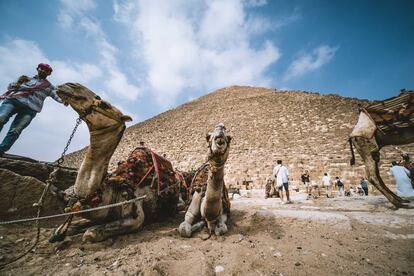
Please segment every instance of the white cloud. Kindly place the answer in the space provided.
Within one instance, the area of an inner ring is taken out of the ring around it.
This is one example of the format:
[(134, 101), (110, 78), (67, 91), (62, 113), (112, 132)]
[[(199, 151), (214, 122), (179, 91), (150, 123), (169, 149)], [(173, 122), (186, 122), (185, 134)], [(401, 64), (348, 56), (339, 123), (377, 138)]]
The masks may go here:
[[(176, 98), (183, 93), (190, 90), (203, 91), (210, 91), (221, 87), (235, 84), (258, 85), (269, 85), (270, 81), (266, 76), (265, 71), (270, 65), (278, 60), (280, 56), (279, 49), (268, 40), (258, 47), (250, 46), (254, 36), (269, 28), (268, 22), (262, 18), (246, 15), (246, 6), (244, 1), (238, 0), (216, 1), (139, 1), (128, 0), (114, 2), (115, 20), (124, 24), (135, 47), (135, 57), (138, 64), (145, 66), (146, 70), (144, 77), (146, 86), (160, 104), (164, 107), (174, 105)], [(263, 1), (254, 1), (257, 5), (266, 3)]]
[(263, 6), (267, 4), (267, 0), (245, 0), (245, 4), (248, 6), (257, 7)]
[[(121, 70), (118, 63), (117, 58), (118, 49), (110, 43), (107, 36), (101, 27), (99, 21), (92, 16), (92, 11), (96, 8), (96, 4), (94, 0), (73, 1), (65, 0), (61, 0), (61, 6), (58, 20), (62, 27), (68, 29), (69, 26), (72, 32), (78, 30), (86, 33), (86, 36), (92, 39), (96, 48), (96, 52), (101, 56), (100, 61), (97, 66), (99, 71), (110, 71), (103, 82), (105, 86), (104, 89), (112, 96), (127, 100), (135, 100), (141, 93), (140, 88), (130, 82), (126, 76)], [(79, 24), (71, 24), (76, 21)]]
[(324, 45), (313, 50), (312, 53), (303, 54), (301, 55), (291, 63), (284, 77), (284, 81), (289, 80), (295, 77), (298, 77), (315, 70), (319, 68), (330, 61), (334, 56), (338, 48), (336, 47), (332, 47)]

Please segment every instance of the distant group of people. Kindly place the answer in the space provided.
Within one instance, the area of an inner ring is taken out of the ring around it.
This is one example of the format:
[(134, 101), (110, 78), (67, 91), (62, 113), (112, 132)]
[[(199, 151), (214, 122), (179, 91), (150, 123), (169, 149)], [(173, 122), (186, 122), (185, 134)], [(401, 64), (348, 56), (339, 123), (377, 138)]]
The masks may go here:
[[(404, 197), (414, 197), (414, 166), (410, 161), (408, 154), (402, 154), (403, 161), (399, 163), (393, 161), (389, 174), (396, 180), (396, 195)], [(365, 177), (360, 177), (360, 180), (358, 184), (345, 189), (345, 185), (338, 175), (337, 175), (332, 183), (328, 173), (324, 173), (321, 182), (321, 186), (325, 191), (327, 198), (333, 197), (334, 193), (333, 190), (336, 190), (338, 197), (349, 196), (353, 196), (357, 195), (362, 196), (368, 196), (369, 192), (368, 181)], [(274, 168), (272, 173), (273, 179), (268, 179), (266, 185), (265, 194), (266, 192), (265, 198), (271, 197), (275, 195), (283, 200), (284, 198), (283, 192), (286, 196), (286, 203), (292, 203), (289, 191), (289, 173), (287, 167), (282, 164), (282, 160), (277, 160), (277, 164)], [(301, 180), (305, 188), (307, 199), (314, 198), (321, 195), (320, 185), (316, 182), (312, 182), (310, 174), (308, 170), (305, 170), (301, 176)]]

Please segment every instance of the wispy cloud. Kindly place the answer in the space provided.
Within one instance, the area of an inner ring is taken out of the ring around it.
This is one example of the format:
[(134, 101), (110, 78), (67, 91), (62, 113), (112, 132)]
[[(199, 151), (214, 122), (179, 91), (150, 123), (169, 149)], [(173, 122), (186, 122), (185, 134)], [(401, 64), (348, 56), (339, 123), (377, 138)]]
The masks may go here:
[(333, 58), (335, 54), (339, 47), (332, 47), (324, 45), (313, 50), (312, 53), (301, 54), (300, 56), (291, 63), (286, 72), (284, 78), (285, 81), (290, 80), (296, 77), (299, 77), (307, 73), (314, 71), (329, 62)]
[(109, 94), (127, 100), (134, 100), (141, 95), (140, 88), (136, 85), (131, 83), (126, 76), (121, 70), (117, 59), (118, 49), (110, 43), (109, 39), (100, 25), (99, 21), (91, 15), (97, 5), (94, 0), (73, 1), (65, 0), (61, 0), (61, 7), (59, 13), (59, 22), (63, 28), (73, 31), (74, 30), (79, 30), (85, 32), (86, 36), (91, 38), (95, 42), (96, 52), (100, 54), (101, 58), (98, 65), (101, 69), (101, 70), (106, 72), (105, 80), (103, 80), (104, 90)]
[[(246, 15), (247, 2), (239, 0), (219, 1), (189, 1), (137, 1), (127, 0), (114, 2), (115, 20), (124, 24), (135, 47), (135, 57), (138, 63), (145, 66), (146, 71), (143, 77), (149, 90), (161, 105), (166, 106), (173, 105), (177, 97), (186, 92), (194, 90), (199, 91), (210, 91), (224, 86), (236, 84), (245, 85), (270, 85), (270, 79), (264, 74), (268, 67), (279, 59), (280, 55), (278, 48), (271, 41), (266, 41), (261, 45), (253, 47), (252, 43), (253, 37), (269, 25), (261, 18)], [(251, 4), (265, 4), (265, 1), (247, 1)]]

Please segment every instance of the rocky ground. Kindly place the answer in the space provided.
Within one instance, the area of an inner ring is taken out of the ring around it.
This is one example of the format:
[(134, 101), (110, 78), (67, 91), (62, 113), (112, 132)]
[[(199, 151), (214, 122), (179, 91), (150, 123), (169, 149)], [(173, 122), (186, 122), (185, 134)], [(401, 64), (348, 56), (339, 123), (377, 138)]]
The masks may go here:
[[(182, 213), (170, 221), (145, 226), (142, 231), (118, 237), (96, 244), (83, 244), (79, 235), (58, 244), (49, 244), (47, 240), (52, 230), (50, 221), (41, 232), (41, 241), (35, 250), (20, 260), (0, 270), (1, 275), (411, 275), (414, 275), (414, 209), (404, 209), (396, 210), (381, 196), (376, 196), (326, 199), (322, 198), (307, 200), (305, 195), (301, 192), (293, 194), (294, 204), (282, 204), (279, 198), (263, 199), (263, 190), (244, 191), (232, 201), (232, 211), (229, 233), (222, 237), (213, 237), (205, 242), (199, 238), (206, 233), (199, 233), (190, 239), (180, 238), (176, 229), (183, 218)], [(0, 226), (0, 263), (4, 262), (28, 248), (35, 236), (35, 228), (26, 225)]]

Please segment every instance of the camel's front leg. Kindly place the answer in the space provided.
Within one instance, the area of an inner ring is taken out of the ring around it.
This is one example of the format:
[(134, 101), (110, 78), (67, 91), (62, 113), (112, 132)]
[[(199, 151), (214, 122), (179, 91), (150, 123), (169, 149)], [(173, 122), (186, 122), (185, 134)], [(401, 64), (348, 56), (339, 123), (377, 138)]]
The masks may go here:
[(102, 241), (110, 237), (131, 232), (139, 229), (143, 224), (145, 216), (143, 210), (143, 201), (141, 201), (128, 208), (128, 210), (121, 210), (126, 214), (121, 216), (124, 218), (114, 221), (93, 227), (88, 229), (83, 236), (83, 242), (97, 242)]
[(227, 215), (226, 213), (222, 213), (219, 218), (215, 230), (215, 236), (216, 234), (218, 236), (223, 235), (228, 232), (228, 228), (226, 224), (227, 220)]
[(365, 165), (366, 172), (369, 182), (373, 184), (392, 204), (398, 208), (406, 206), (402, 203), (407, 202), (399, 197), (386, 186), (381, 177), (379, 172), (378, 165), (380, 157), (379, 150), (375, 144), (371, 141), (365, 138), (357, 137), (359, 138), (353, 138), (353, 143), (355, 147), (364, 161)]
[(193, 195), (190, 205), (185, 215), (185, 219), (184, 220), (180, 225), (178, 229), (179, 232), (182, 237), (186, 237), (189, 238), (193, 232), (200, 230), (204, 225), (204, 221), (202, 221), (193, 225), (193, 223), (196, 218), (200, 216), (200, 210), (201, 200), (202, 198), (200, 193), (196, 191)]

